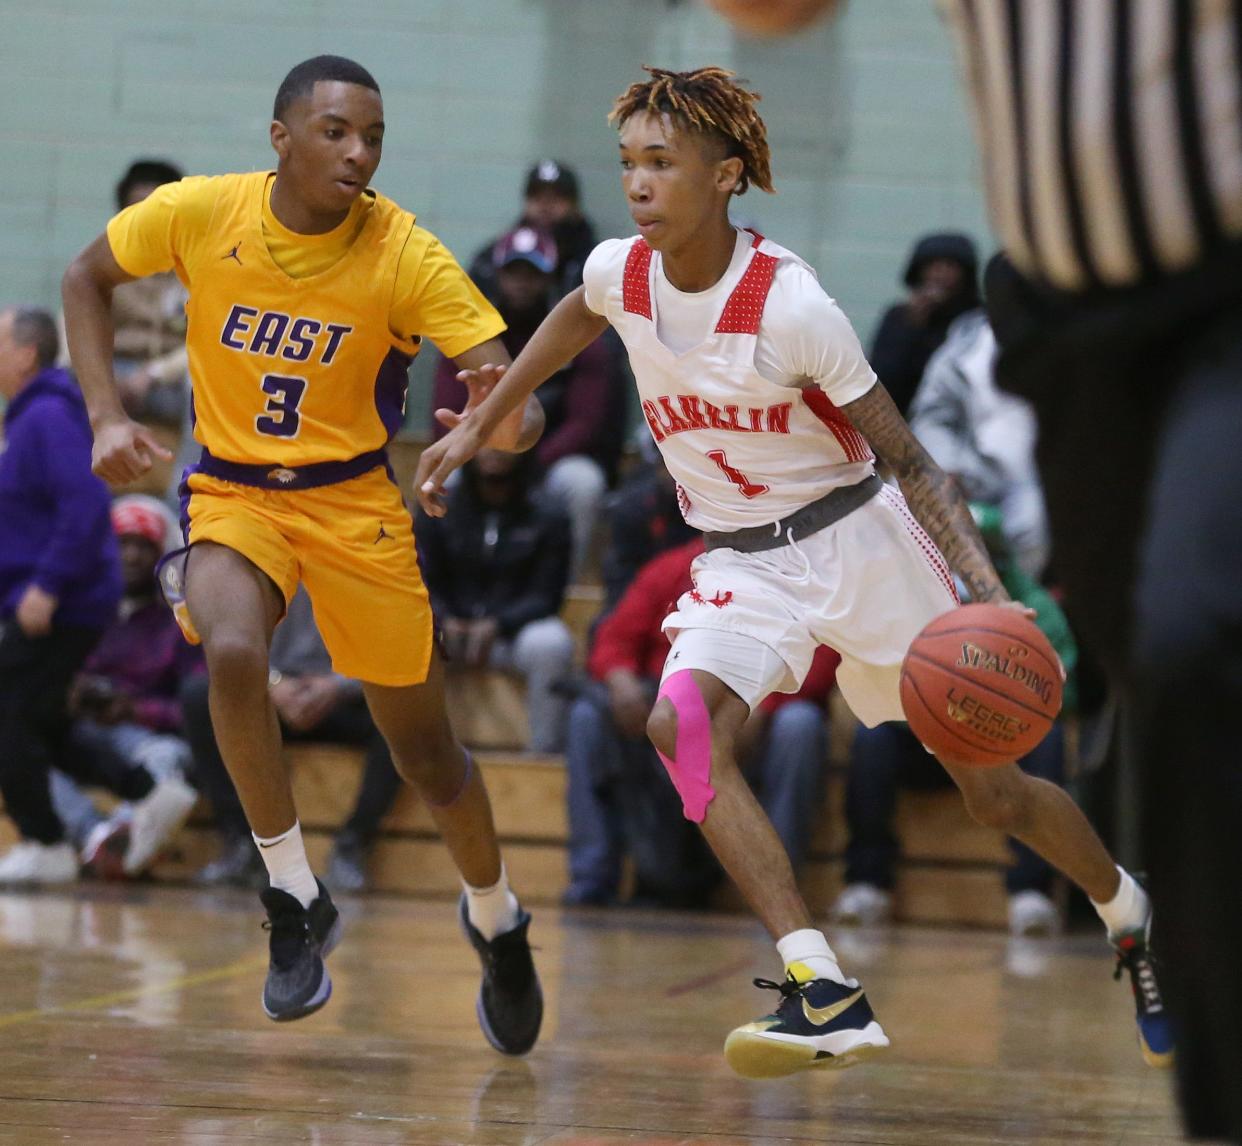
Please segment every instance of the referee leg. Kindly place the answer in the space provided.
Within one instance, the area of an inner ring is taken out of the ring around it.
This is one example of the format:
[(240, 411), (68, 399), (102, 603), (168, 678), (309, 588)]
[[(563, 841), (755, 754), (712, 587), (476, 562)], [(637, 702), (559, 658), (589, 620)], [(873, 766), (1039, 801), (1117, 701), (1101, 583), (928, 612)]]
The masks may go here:
[(1177, 1055), (1184, 1108), (1191, 1133), (1242, 1139), (1242, 982), (1237, 965), (1242, 946), (1242, 896), (1238, 889), (1239, 833), (1242, 828), (1242, 736), (1236, 715), (1242, 711), (1242, 509), (1242, 340), (1236, 315), (1229, 334), (1201, 346), (1169, 406), (1157, 454), (1148, 529), (1141, 558), (1134, 653), (1140, 764), (1146, 790), (1145, 844), (1151, 870), (1158, 947), (1167, 963), (1167, 996), (1180, 1026)]

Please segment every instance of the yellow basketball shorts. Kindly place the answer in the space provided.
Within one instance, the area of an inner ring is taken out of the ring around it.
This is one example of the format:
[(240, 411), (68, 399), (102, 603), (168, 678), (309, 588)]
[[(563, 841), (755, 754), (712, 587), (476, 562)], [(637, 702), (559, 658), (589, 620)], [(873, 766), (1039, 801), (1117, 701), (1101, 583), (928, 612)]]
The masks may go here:
[(207, 541), (229, 547), (248, 559), (275, 583), (288, 605), (301, 581), (313, 602), (315, 618), (336, 673), (389, 687), (421, 683), (427, 678), (434, 636), (430, 601), (418, 567), (411, 517), (384, 466), (350, 480), (301, 491), (267, 490), (196, 473), (188, 478), (188, 538), (190, 545)]

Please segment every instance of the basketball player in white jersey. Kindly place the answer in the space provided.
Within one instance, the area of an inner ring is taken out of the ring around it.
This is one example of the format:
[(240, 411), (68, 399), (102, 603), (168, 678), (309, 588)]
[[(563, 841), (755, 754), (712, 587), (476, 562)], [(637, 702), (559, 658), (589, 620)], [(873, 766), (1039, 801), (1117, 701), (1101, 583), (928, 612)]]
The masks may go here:
[[(692, 566), (693, 586), (664, 624), (673, 642), (648, 730), (692, 819), (775, 941), (785, 969), (784, 983), (755, 980), (782, 995), (774, 1013), (732, 1031), (724, 1049), (731, 1067), (747, 1077), (769, 1077), (816, 1065), (847, 1066), (889, 1046), (860, 986), (842, 971), (823, 933), (813, 927), (784, 850), (735, 763), (734, 740), (750, 712), (771, 692), (796, 690), (819, 643), (842, 654), (837, 680), (854, 713), (867, 725), (901, 719), (899, 668), (910, 642), (929, 621), (955, 606), (954, 572), (975, 601), (1004, 603), (1008, 599), (956, 487), (920, 447), (866, 361), (849, 322), (798, 256), (729, 221), (729, 200), (751, 184), (772, 191), (765, 129), (750, 93), (717, 68), (685, 73), (649, 69), (652, 79), (633, 85), (615, 104), (624, 187), (639, 236), (601, 243), (586, 262), (583, 285), (554, 309), (512, 366), (462, 372), (474, 395), (464, 414), (437, 413), (453, 430), (421, 457), (416, 489), (427, 513), (443, 514), (443, 481), (478, 449), (498, 420), (612, 323), (627, 346), (647, 424), (679, 486), (684, 517), (704, 532), (708, 551)], [(1084, 888), (1114, 936), (1138, 943), (1149, 917), (1145, 893), (1113, 861), (1078, 808), (1060, 788), (1025, 775), (1013, 764), (975, 769), (943, 762), (976, 819), (1022, 840)], [(1162, 1029), (1142, 1032), (1144, 1055), (1156, 1062), (1171, 1050)], [(902, 492), (883, 484), (875, 474), (873, 450), (893, 469)]]

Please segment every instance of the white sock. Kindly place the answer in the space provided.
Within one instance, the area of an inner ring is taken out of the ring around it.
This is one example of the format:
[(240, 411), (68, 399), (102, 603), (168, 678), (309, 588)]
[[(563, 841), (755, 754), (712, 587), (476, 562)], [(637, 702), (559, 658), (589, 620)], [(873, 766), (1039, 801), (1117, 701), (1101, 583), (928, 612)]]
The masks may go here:
[(518, 900), (510, 889), (506, 870), (502, 862), (500, 878), (493, 886), (485, 888), (475, 888), (463, 881), (463, 887), (467, 896), (467, 911), (470, 922), (489, 942), (497, 936), (513, 929), (518, 924), (520, 911)]
[[(777, 941), (777, 947), (787, 972), (796, 963), (809, 970), (814, 978), (822, 978), (846, 985), (856, 985), (846, 979), (823, 932), (815, 929), (802, 929), (788, 934)], [(805, 980), (805, 976), (794, 969), (794, 975), (800, 982)]]
[(282, 834), (269, 838), (253, 836), (269, 874), (271, 886), (286, 892), (298, 899), (302, 906), (307, 908), (319, 895), (318, 886), (307, 860), (299, 821), (295, 821), (293, 826)]
[(1091, 902), (1104, 923), (1111, 937), (1127, 932), (1146, 928), (1150, 915), (1150, 902), (1146, 893), (1127, 871), (1118, 866), (1117, 870), (1120, 876), (1120, 886), (1114, 897), (1106, 903)]

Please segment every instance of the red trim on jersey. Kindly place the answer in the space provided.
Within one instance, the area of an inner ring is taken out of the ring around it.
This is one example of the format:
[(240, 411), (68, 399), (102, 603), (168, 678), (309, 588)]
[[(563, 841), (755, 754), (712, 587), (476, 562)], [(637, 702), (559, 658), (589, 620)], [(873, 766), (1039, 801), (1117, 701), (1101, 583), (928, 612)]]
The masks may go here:
[[(760, 321), (767, 298), (771, 288), (778, 260), (775, 256), (756, 250), (749, 265), (727, 301), (715, 329), (715, 333), (731, 333), (758, 334)], [(757, 235), (755, 245), (761, 240)]]
[(859, 462), (872, 460), (874, 456), (867, 441), (854, 427), (847, 416), (836, 407), (825, 393), (814, 384), (800, 390), (803, 400), (814, 415), (830, 430), (845, 453), (848, 462)]
[(638, 238), (632, 245), (626, 259), (622, 284), (623, 306), (625, 312), (638, 314), (652, 320), (652, 310), (649, 271), (652, 254), (652, 249), (642, 238)]
[(955, 604), (960, 604), (960, 600), (953, 577), (943, 556), (935, 544), (914, 517), (901, 494), (886, 484), (881, 491), (881, 495), (885, 502), (898, 513), (908, 531), (920, 547), (929, 566), (950, 594)]

